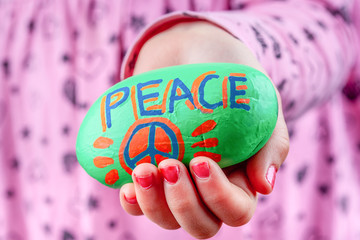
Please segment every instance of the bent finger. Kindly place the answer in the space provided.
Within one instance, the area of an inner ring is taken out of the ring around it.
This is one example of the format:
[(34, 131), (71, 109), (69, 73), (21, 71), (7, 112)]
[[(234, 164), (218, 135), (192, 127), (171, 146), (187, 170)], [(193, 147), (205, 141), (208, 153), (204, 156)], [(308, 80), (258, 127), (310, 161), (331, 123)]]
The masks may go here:
[(143, 213), (137, 201), (135, 192), (134, 185), (133, 183), (130, 183), (123, 185), (120, 190), (119, 195), (120, 199), (120, 203), (124, 210), (131, 215), (137, 216), (139, 215), (143, 215)]
[(252, 191), (243, 168), (239, 168), (233, 171), (229, 177), (232, 179), (236, 179), (236, 185), (229, 181), (228, 177), (224, 173), (217, 163), (206, 157), (196, 157), (190, 163), (190, 169), (199, 192), (204, 202), (213, 213), (226, 224), (230, 226), (240, 226), (245, 224), (250, 220), (254, 213), (256, 205), (256, 192)]
[(172, 159), (164, 160), (159, 164), (159, 168), (164, 178), (164, 189), (166, 200), (171, 211), (182, 228), (196, 238), (208, 238), (214, 236), (220, 228), (221, 224), (222, 224), (220, 220), (210, 212), (201, 200), (193, 184), (186, 167), (180, 161)]
[(180, 227), (170, 210), (167, 204), (164, 193), (162, 179), (156, 166), (149, 163), (143, 163), (135, 168), (132, 175), (133, 179), (138, 203), (143, 213), (152, 221), (162, 227), (166, 229), (176, 229)]

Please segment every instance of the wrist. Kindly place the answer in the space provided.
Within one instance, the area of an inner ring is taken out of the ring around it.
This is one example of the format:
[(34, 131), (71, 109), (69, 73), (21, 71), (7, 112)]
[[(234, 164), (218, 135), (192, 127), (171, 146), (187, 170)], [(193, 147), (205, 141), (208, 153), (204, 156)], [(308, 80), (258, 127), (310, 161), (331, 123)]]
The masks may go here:
[(247, 65), (266, 73), (249, 48), (239, 40), (235, 38), (229, 33), (218, 26), (204, 21), (197, 21), (195, 22), (189, 22), (179, 23), (149, 39), (143, 46), (140, 52), (135, 66), (134, 75), (144, 72), (159, 68), (183, 64), (214, 62), (228, 62)]

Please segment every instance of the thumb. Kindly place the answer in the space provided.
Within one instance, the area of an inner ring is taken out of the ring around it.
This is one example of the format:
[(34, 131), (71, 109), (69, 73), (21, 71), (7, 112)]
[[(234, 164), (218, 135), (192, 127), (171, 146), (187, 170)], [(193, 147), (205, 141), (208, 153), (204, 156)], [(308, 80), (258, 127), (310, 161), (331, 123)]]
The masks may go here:
[(262, 194), (267, 194), (271, 193), (274, 187), (277, 172), (279, 168), (284, 161), (288, 153), (289, 149), (289, 139), (287, 127), (284, 118), (281, 105), (281, 100), (279, 95), (277, 91), (278, 100), (279, 104), (279, 112), (277, 122), (274, 130), (272, 135), (268, 141), (262, 149), (248, 160), (247, 167), (247, 174), (251, 184), (256, 191)]

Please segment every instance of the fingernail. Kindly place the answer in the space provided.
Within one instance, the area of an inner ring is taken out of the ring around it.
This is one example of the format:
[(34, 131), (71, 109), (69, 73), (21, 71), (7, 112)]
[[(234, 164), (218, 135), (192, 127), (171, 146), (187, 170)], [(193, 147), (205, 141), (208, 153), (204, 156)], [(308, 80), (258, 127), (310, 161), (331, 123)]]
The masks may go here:
[(269, 183), (270, 184), (273, 189), (274, 187), (274, 185), (276, 177), (277, 170), (275, 166), (273, 165), (271, 165), (268, 170), (266, 174), (266, 178)]
[(174, 166), (167, 166), (163, 168), (160, 169), (162, 175), (166, 181), (170, 184), (174, 184), (178, 181), (179, 175), (179, 167), (176, 165), (172, 165)]
[(202, 162), (192, 165), (192, 169), (197, 177), (201, 179), (206, 179), (208, 178), (210, 174), (208, 162), (204, 161), (206, 162)]
[(124, 199), (129, 203), (132, 204), (136, 204), (137, 202), (137, 201), (136, 197), (129, 197), (131, 198), (126, 197), (125, 193), (124, 195)]
[(152, 186), (153, 182), (153, 177), (151, 173), (150, 175), (144, 176), (136, 176), (135, 174), (135, 178), (137, 182), (141, 187), (145, 189), (149, 189)]

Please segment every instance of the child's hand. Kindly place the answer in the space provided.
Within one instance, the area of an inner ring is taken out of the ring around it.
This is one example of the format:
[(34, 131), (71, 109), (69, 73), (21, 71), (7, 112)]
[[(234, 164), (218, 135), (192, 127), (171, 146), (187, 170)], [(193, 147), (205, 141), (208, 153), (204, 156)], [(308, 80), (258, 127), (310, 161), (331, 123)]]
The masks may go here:
[[(279, 109), (279, 115), (276, 127), (269, 141), (257, 154), (247, 161), (222, 170), (214, 161), (205, 157), (194, 158), (190, 163), (190, 173), (180, 161), (172, 159), (164, 160), (157, 167), (151, 164), (142, 164), (136, 167), (133, 172), (133, 183), (127, 184), (122, 187), (120, 193), (120, 201), (123, 208), (131, 215), (140, 215), (144, 214), (151, 220), (166, 229), (175, 229), (181, 227), (197, 238), (208, 238), (214, 235), (220, 229), (222, 222), (231, 226), (239, 226), (248, 222), (253, 215), (257, 201), (257, 192), (268, 195), (272, 190), (277, 170), (285, 159), (289, 148), (288, 132), (281, 108), (281, 100), (278, 93)], [(151, 38), (143, 47), (139, 55), (135, 68), (134, 75), (158, 68), (174, 65), (207, 62), (230, 62), (248, 65), (264, 72), (260, 64), (245, 45), (221, 29), (205, 22), (192, 22), (179, 24)]]

